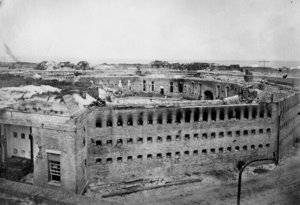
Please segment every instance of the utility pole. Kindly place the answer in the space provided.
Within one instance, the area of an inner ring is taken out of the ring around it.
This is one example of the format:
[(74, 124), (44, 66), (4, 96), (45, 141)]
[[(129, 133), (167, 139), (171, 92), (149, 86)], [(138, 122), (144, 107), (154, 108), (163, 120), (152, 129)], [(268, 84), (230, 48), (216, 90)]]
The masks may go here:
[[(281, 118), (280, 113), (277, 117), (277, 148), (276, 146), (277, 151), (273, 153), (274, 158), (270, 158), (256, 159), (249, 162), (243, 166), (242, 167), (239, 172), (238, 183), (237, 201), (237, 205), (240, 205), (241, 192), (242, 174), (243, 171), (249, 164), (260, 161), (273, 161), (275, 164), (277, 166), (279, 162), (279, 156), (280, 158), (279, 152), (280, 146), (279, 142), (280, 136), (280, 131), (279, 126), (280, 128), (280, 122)], [(279, 108), (279, 104), (278, 102), (276, 104), (277, 110), (277, 112)], [(273, 100), (272, 101), (273, 103)]]
[(242, 177), (242, 173), (243, 171), (249, 164), (260, 161), (271, 161), (275, 162), (275, 165), (277, 161), (276, 158), (264, 158), (262, 159), (256, 159), (249, 162), (242, 167), (239, 172), (238, 185), (237, 200), (237, 205), (240, 205), (241, 188)]

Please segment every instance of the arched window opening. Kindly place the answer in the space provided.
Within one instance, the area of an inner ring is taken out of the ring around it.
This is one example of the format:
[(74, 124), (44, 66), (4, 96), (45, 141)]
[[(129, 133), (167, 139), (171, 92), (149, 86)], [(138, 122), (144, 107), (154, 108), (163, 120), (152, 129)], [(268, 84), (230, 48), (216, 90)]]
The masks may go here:
[(176, 123), (181, 123), (182, 115), (181, 110), (178, 109), (176, 112)]
[(225, 119), (225, 115), (224, 108), (221, 108), (220, 111), (220, 120), (224, 120)]
[(162, 142), (162, 137), (158, 136), (157, 138), (157, 142)]
[(255, 119), (256, 119), (257, 115), (257, 107), (254, 107), (253, 105), (252, 110), (252, 118)]
[(213, 100), (214, 99), (213, 94), (211, 91), (205, 91), (204, 94), (204, 100)]
[(200, 113), (200, 109), (199, 108), (195, 108), (194, 113), (194, 120), (195, 122), (199, 121)]
[(157, 118), (157, 122), (158, 124), (162, 124), (162, 115), (163, 114), (159, 113)]
[(133, 124), (133, 120), (132, 115), (129, 115), (128, 118), (127, 125), (132, 126)]
[(193, 96), (194, 94), (194, 82), (191, 83), (191, 88), (190, 92)]
[(217, 85), (216, 94), (216, 98), (219, 99), (220, 97), (220, 85)]
[(167, 123), (170, 124), (172, 123), (172, 115), (171, 111), (168, 111), (167, 114)]
[(142, 137), (138, 137), (137, 139), (137, 143), (140, 144), (144, 143), (143, 142), (143, 138)]
[(183, 91), (183, 82), (178, 82), (178, 89), (179, 93), (182, 93)]
[(146, 80), (143, 80), (143, 91), (146, 91)]
[(241, 116), (241, 112), (240, 114), (241, 111), (239, 107), (236, 107), (235, 110), (235, 115), (236, 119), (240, 120)]
[(172, 155), (169, 151), (169, 153), (166, 153), (166, 157), (169, 158), (171, 158), (171, 154)]
[(229, 97), (229, 86), (226, 86), (225, 89), (225, 97)]
[(216, 121), (217, 115), (216, 111), (217, 110), (213, 109), (211, 111), (211, 119), (212, 121)]
[(117, 146), (119, 146), (123, 145), (123, 140), (122, 139), (118, 139), (117, 142)]
[(141, 112), (138, 117), (137, 125), (138, 124), (139, 125), (143, 125), (143, 113)]
[(148, 115), (147, 119), (148, 117), (147, 122), (149, 124), (153, 124), (153, 114), (152, 113), (148, 113)]
[(171, 142), (172, 140), (172, 136), (168, 135), (166, 138), (167, 143), (168, 142)]
[(112, 117), (110, 115), (109, 118), (107, 120), (107, 127), (112, 127), (113, 126)]
[(244, 117), (245, 119), (249, 119), (249, 111), (248, 107), (244, 107)]
[(228, 111), (228, 119), (233, 119), (234, 117), (234, 113), (231, 107), (230, 107)]
[(207, 123), (208, 119), (208, 111), (209, 110), (205, 109), (203, 111), (203, 121), (206, 121)]
[(199, 95), (198, 99), (201, 100), (202, 98), (202, 84), (199, 84)]
[(96, 121), (96, 127), (101, 128), (102, 126), (101, 118), (97, 118)]
[(261, 105), (259, 114), (260, 118), (264, 118), (264, 107), (262, 106)]
[(112, 146), (113, 145), (113, 141), (111, 140), (107, 140), (106, 144)]
[(123, 122), (121, 114), (120, 116), (119, 114), (117, 122), (117, 126), (123, 126)]
[(153, 92), (155, 91), (155, 85), (153, 80), (151, 83), (151, 87)]
[(267, 117), (270, 118), (272, 117), (272, 110), (271, 106), (268, 106), (267, 109)]
[(173, 82), (170, 82), (170, 92), (173, 93), (174, 89), (174, 87)]
[(185, 109), (185, 122), (190, 122), (191, 114), (191, 110), (189, 109)]

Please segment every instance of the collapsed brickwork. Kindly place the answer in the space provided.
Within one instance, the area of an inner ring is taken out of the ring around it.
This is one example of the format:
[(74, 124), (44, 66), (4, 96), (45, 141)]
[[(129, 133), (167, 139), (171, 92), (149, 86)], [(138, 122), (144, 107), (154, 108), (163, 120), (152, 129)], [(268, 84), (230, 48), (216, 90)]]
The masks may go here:
[[(227, 167), (235, 167), (237, 162), (266, 157), (273, 157), (278, 154), (281, 159), (296, 140), (299, 134), (297, 127), (299, 123), (300, 101), (300, 94), (285, 95), (280, 101), (271, 101), (234, 104), (233, 103), (212, 105), (208, 103), (212, 100), (227, 98), (246, 93), (241, 85), (236, 83), (192, 78), (163, 78), (129, 76), (125, 77), (107, 77), (97, 78), (87, 77), (80, 79), (81, 83), (93, 81), (94, 86), (91, 90), (93, 96), (97, 97), (97, 87), (104, 86), (125, 91), (131, 91), (137, 95), (143, 93), (158, 94), (162, 96), (177, 97), (193, 100), (188, 104), (179, 102), (166, 104), (129, 106), (125, 104), (108, 104), (108, 106), (80, 108), (70, 96), (65, 96), (61, 103), (53, 108), (53, 103), (44, 104), (34, 103), (4, 108), (0, 112), (0, 148), (1, 166), (5, 168), (7, 160), (12, 157), (23, 157), (32, 160), (34, 175), (34, 184), (45, 187), (50, 187), (67, 190), (71, 192), (81, 193), (88, 182), (98, 182), (104, 184), (125, 182), (142, 178), (171, 177), (175, 180), (183, 175), (191, 175), (211, 170), (218, 170)], [(204, 104), (193, 102), (202, 100)], [(18, 150), (17, 154), (14, 149)]]
[(117, 88), (123, 91), (130, 91), (136, 93), (154, 93), (163, 95), (167, 96), (176, 97), (180, 96), (186, 99), (203, 100), (207, 100), (222, 99), (231, 96), (238, 95), (241, 90), (242, 86), (236, 83), (210, 80), (201, 79), (197, 78), (169, 78), (163, 77), (157, 78), (151, 77), (103, 77), (99, 78), (93, 77), (84, 77), (80, 79), (80, 82), (92, 82), (97, 85), (102, 85), (112, 88)]

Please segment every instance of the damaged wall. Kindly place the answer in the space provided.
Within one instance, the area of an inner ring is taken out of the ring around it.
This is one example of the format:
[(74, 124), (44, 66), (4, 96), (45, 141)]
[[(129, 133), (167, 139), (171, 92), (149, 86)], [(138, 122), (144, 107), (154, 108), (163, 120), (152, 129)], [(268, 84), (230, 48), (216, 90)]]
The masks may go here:
[(237, 161), (251, 159), (259, 157), (272, 157), (275, 147), (276, 128), (274, 122), (276, 114), (276, 107), (264, 105), (245, 105), (209, 107), (167, 108), (147, 109), (143, 108), (105, 109), (98, 109), (89, 119), (88, 137), (88, 166), (89, 180), (94, 181), (99, 180), (106, 183), (158, 176), (165, 177), (179, 177), (186, 173), (201, 172), (214, 169), (220, 169), (224, 166), (235, 166)]
[[(71, 192), (80, 193), (86, 184), (86, 172), (85, 168), (86, 162), (86, 148), (87, 116), (88, 112), (83, 112), (77, 117), (73, 116), (45, 115), (38, 113), (26, 113), (14, 110), (6, 110), (1, 113), (0, 123), (5, 125), (0, 127), (2, 131), (3, 126), (6, 131), (1, 138), (1, 147), (7, 147), (7, 150), (3, 160), (8, 157), (11, 157), (10, 151), (11, 147), (10, 144), (15, 144), (18, 146), (24, 146), (24, 143), (9, 143), (11, 142), (15, 142), (14, 135), (10, 133), (18, 132), (25, 133), (26, 141), (31, 129), (31, 133), (33, 140), (33, 146), (34, 184), (40, 186), (66, 190)], [(60, 175), (61, 179), (59, 183), (53, 183), (49, 178), (49, 154), (57, 156), (60, 164)], [(7, 144), (2, 140), (3, 138), (7, 139)], [(21, 137), (19, 133), (17, 138)]]
[(184, 79), (145, 77), (107, 77), (91, 78), (86, 77), (79, 80), (83, 82), (88, 82), (92, 81), (96, 84), (100, 85), (101, 84), (105, 86), (121, 90), (125, 93), (127, 91), (135, 92), (140, 93), (151, 93), (160, 94), (168, 96), (178, 97), (182, 97), (186, 99), (204, 100), (207, 99), (205, 93), (209, 91), (212, 95), (212, 99), (221, 99), (227, 97), (237, 95), (240, 91), (242, 87), (234, 83), (222, 82), (218, 82), (209, 80), (197, 79)]
[(29, 134), (30, 136), (30, 127), (11, 125), (5, 125), (5, 133), (7, 144), (7, 157), (10, 157), (15, 156), (30, 159), (31, 157), (30, 139)]
[(296, 139), (300, 137), (299, 127), (300, 99), (300, 93), (296, 93), (286, 97), (278, 102), (278, 121), (280, 122), (279, 127), (279, 158), (281, 159), (290, 151), (291, 147), (295, 144), (296, 140)]
[(76, 167), (75, 136), (75, 132), (68, 132), (61, 130), (52, 130), (40, 128), (33, 128), (32, 133), (34, 141), (34, 184), (39, 186), (55, 188), (56, 186), (50, 183), (49, 180), (48, 154), (58, 154), (59, 156), (61, 166), (61, 184), (56, 187), (75, 192), (76, 192)]

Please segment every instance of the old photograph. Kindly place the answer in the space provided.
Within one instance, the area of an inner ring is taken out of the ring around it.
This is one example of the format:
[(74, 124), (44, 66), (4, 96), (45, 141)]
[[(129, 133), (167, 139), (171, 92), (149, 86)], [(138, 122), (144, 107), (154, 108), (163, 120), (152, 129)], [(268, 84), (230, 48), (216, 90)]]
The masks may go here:
[(197, 205), (300, 205), (300, 0), (0, 0), (0, 204), (9, 205)]

